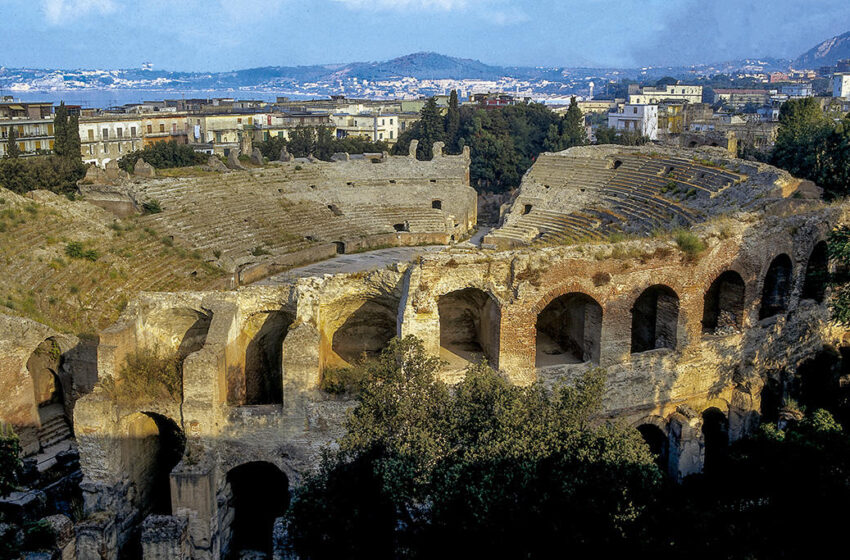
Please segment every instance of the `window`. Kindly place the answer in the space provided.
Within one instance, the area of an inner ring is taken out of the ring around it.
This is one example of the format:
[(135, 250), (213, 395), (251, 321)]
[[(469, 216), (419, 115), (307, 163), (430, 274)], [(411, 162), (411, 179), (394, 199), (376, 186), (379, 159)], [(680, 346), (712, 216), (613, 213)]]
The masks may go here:
[[(242, 122), (242, 118), (237, 118), (237, 124), (241, 124)], [(303, 123), (303, 118), (302, 121)]]
[(164, 133), (165, 131), (165, 126), (162, 122), (159, 126), (159, 131), (160, 133)]
[(177, 123), (172, 123), (172, 134), (176, 134), (177, 132)]
[(35, 150), (40, 150), (41, 148), (41, 142), (39, 141), (35, 141)]
[(119, 127), (116, 131), (118, 139), (119, 138), (123, 138), (123, 129)]
[(637, 114), (638, 111), (636, 107), (633, 108), (633, 113), (636, 114)]
[(391, 125), (393, 125), (393, 120), (394, 119), (390, 118), (389, 123)]
[(389, 138), (392, 139), (393, 139), (394, 131), (390, 130), (389, 134)]
[(135, 137), (136, 135), (136, 127), (131, 127), (130, 132), (131, 137)]
[(152, 125), (150, 124), (148, 124), (146, 128), (146, 130), (148, 134), (152, 133)]
[(104, 140), (108, 140), (109, 136), (109, 130), (105, 128), (103, 129), (102, 130), (102, 139)]
[(88, 139), (89, 141), (93, 141), (94, 139), (94, 130), (92, 129), (90, 129), (86, 132), (88, 132)]
[(384, 126), (385, 124), (385, 119), (381, 119), (381, 125)]

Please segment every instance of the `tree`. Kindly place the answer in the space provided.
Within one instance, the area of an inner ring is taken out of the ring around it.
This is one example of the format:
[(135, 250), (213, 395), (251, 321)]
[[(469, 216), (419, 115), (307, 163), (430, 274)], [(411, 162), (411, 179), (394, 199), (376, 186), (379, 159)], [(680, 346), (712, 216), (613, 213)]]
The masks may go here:
[(54, 119), (54, 154), (61, 157), (68, 155), (69, 151), (67, 144), (68, 138), (68, 128), (69, 126), (67, 109), (63, 100), (55, 110)]
[(77, 115), (72, 115), (68, 121), (68, 125), (65, 136), (65, 157), (74, 160), (81, 160), (81, 142), (79, 134), (79, 119)]
[(6, 496), (16, 488), (21, 466), (20, 454), (21, 449), (18, 437), (10, 426), (0, 421), (0, 497)]
[[(436, 377), (441, 362), (425, 354), (421, 341), (410, 337), (395, 341), (368, 369), (367, 377), (336, 453), (327, 455), (320, 473), (297, 491), (290, 515), (290, 530), (304, 557), (356, 557), (360, 551), (379, 550), (390, 556), (392, 548), (425, 558), (433, 557), (440, 543), (459, 543), (458, 556), (476, 550), (483, 556), (520, 557), (543, 553), (565, 541), (584, 553), (601, 542), (619, 543), (642, 511), (661, 478), (647, 447), (635, 429), (590, 422), (600, 408), (605, 376), (603, 370), (591, 370), (575, 383), (550, 390), (540, 385), (517, 387), (484, 364), (470, 367), (453, 393)], [(375, 520), (371, 527), (357, 517)]]
[(418, 159), (423, 160), (430, 160), (433, 156), (433, 143), (445, 140), (445, 135), (444, 120), (438, 107), (437, 108), (435, 97), (430, 97), (422, 108), (419, 122), (421, 129), (421, 133), (419, 137), (419, 144), (417, 154)]
[(457, 91), (452, 89), (450, 96), (448, 110), (445, 119), (445, 136), (448, 150), (453, 153), (457, 151), (457, 143), (459, 138), (460, 126), (460, 115)]
[(19, 157), (20, 153), (20, 148), (17, 142), (17, 131), (15, 126), (9, 126), (8, 130), (8, 134), (6, 146), (6, 152), (5, 154), (7, 158), (15, 158)]
[(576, 98), (572, 97), (569, 107), (561, 123), (561, 144), (563, 149), (575, 146), (585, 145), (587, 142), (587, 138), (583, 114), (577, 103)]

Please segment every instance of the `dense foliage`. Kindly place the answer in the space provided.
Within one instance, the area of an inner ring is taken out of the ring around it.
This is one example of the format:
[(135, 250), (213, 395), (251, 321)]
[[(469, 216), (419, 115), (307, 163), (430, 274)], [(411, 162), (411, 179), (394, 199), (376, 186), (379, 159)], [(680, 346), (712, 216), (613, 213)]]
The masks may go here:
[(296, 127), (290, 134), (289, 139), (281, 137), (271, 137), (258, 145), (262, 155), (270, 160), (278, 160), (284, 146), (293, 157), (306, 157), (311, 155), (316, 158), (323, 161), (330, 161), (332, 156), (336, 153), (346, 152), (350, 154), (381, 153), (389, 149), (384, 141), (373, 142), (360, 136), (353, 136), (342, 138), (336, 138), (330, 127)]
[(850, 114), (838, 120), (827, 117), (816, 98), (806, 98), (785, 102), (780, 111), (780, 125), (776, 142), (770, 157), (771, 163), (789, 171), (792, 175), (812, 180), (824, 189), (827, 197), (846, 196), (850, 191)]
[(132, 172), (137, 161), (141, 158), (147, 163), (158, 169), (193, 166), (204, 163), (208, 158), (204, 154), (196, 152), (188, 145), (178, 143), (174, 140), (157, 142), (140, 150), (132, 152), (119, 159), (119, 167), (125, 171)]
[(44, 189), (59, 193), (70, 193), (76, 190), (76, 182), (85, 175), (85, 167), (82, 162), (77, 115), (69, 117), (63, 102), (57, 109), (54, 121), (54, 147), (52, 155), (39, 155), (32, 157), (19, 157), (17, 146), (0, 161), (0, 185), (16, 193), (25, 193), (33, 190)]
[(0, 421), (0, 497), (6, 496), (10, 492), (16, 488), (17, 482), (21, 467), (21, 462), (19, 457), (21, 449), (18, 437), (9, 425)]
[(840, 546), (843, 536), (844, 517), (841, 513), (850, 499), (850, 438), (826, 410), (815, 410), (806, 418), (780, 429), (774, 424), (764, 424), (755, 436), (741, 440), (732, 445), (727, 458), (710, 474), (688, 478), (681, 486), (671, 485), (657, 495), (654, 505), (647, 510), (633, 541), (636, 555), (649, 554), (661, 557), (766, 559), (818, 557), (818, 550)]
[(543, 105), (534, 103), (513, 105), (489, 110), (471, 106), (457, 107), (456, 94), (450, 100), (446, 114), (442, 116), (433, 98), (425, 104), (418, 120), (400, 136), (394, 148), (394, 153), (400, 155), (408, 153), (411, 139), (418, 139), (417, 158), (425, 160), (431, 158), (433, 142), (444, 141), (447, 153), (459, 154), (465, 145), (470, 148), (471, 163), (470, 172), (472, 185), (479, 191), (503, 192), (517, 187), (523, 175), (542, 151), (557, 151), (587, 143), (582, 114), (574, 100), (562, 118)]
[(485, 365), (473, 366), (453, 392), (435, 377), (440, 361), (426, 355), (420, 342), (410, 337), (393, 343), (377, 360), (365, 366), (369, 382), (363, 385), (337, 452), (327, 454), (319, 473), (308, 479), (297, 493), (291, 509), (290, 530), (304, 557), (370, 557), (415, 556), (430, 558), (437, 555), (473, 553), (480, 557), (547, 557), (548, 551), (568, 540), (575, 551), (594, 551), (601, 543), (622, 544), (622, 536), (637, 519), (662, 478), (638, 432), (615, 425), (594, 425), (588, 419), (600, 407), (604, 373), (594, 369), (572, 386), (560, 385), (550, 391), (539, 385), (515, 387)]

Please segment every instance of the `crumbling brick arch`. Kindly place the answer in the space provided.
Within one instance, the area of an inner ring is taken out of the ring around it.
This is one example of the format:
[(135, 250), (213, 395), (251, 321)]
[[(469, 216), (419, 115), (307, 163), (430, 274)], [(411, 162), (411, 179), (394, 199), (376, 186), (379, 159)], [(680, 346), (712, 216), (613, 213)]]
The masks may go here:
[(138, 510), (140, 520), (150, 513), (171, 515), (170, 472), (182, 459), (185, 448), (185, 436), (177, 421), (169, 417), (155, 412), (146, 411), (131, 414), (121, 420), (119, 432), (121, 438), (118, 443), (120, 447), (122, 469), (134, 491), (129, 493), (131, 504)]
[(762, 289), (761, 305), (759, 311), (759, 320), (783, 313), (787, 311), (792, 289), (792, 278), (793, 264), (791, 259), (785, 252), (773, 258), (765, 274)]
[(464, 363), (472, 363), (485, 359), (495, 367), (498, 367), (499, 344), (501, 317), (501, 307), (498, 300), (491, 294), (479, 288), (467, 287), (448, 292), (438, 296), (437, 301), (439, 320), (440, 346), (440, 355), (451, 364), (460, 365)]
[(600, 304), (592, 297), (581, 292), (571, 292), (554, 298), (537, 314), (536, 325), (536, 367), (568, 363), (599, 362), (600, 354), (603, 310)]
[(720, 274), (712, 283), (705, 293), (703, 309), (702, 328), (704, 334), (730, 334), (742, 330), (745, 308), (746, 285), (743, 278), (737, 271), (727, 270)]
[(226, 494), (229, 498), (223, 504), (229, 510), (221, 519), (230, 520), (229, 530), (222, 531), (225, 536), (221, 544), (222, 557), (239, 557), (242, 551), (260, 551), (271, 557), (273, 527), (275, 519), (284, 515), (289, 506), (290, 496), (290, 479), (276, 464), (265, 461), (251, 461), (239, 465), (229, 470), (226, 476)]
[(635, 301), (631, 309), (631, 353), (639, 353), (662, 348), (673, 349), (677, 348), (677, 336), (679, 313), (679, 298), (676, 292), (667, 285), (657, 284), (645, 289)]
[(292, 314), (282, 310), (266, 310), (252, 314), (244, 321), (240, 335), (244, 352), (244, 362), (241, 368), (237, 366), (227, 369), (227, 385), (228, 403), (234, 405), (248, 405), (279, 404), (283, 403), (283, 389), (282, 354), (283, 342), (294, 319)]
[(812, 299), (818, 303), (822, 303), (825, 297), (827, 287), (829, 280), (829, 262), (827, 242), (824, 239), (815, 244), (809, 256), (806, 267), (802, 295), (802, 299)]

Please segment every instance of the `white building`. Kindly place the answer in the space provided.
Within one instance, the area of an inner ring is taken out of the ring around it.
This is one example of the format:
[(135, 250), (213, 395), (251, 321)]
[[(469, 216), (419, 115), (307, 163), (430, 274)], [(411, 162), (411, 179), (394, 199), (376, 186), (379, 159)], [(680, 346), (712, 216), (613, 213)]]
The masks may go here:
[(645, 87), (641, 89), (640, 93), (629, 94), (629, 104), (638, 105), (647, 105), (656, 104), (667, 101), (673, 102), (702, 103), (703, 90), (702, 86), (685, 85), (666, 85), (660, 88), (654, 87)]
[(142, 121), (132, 116), (112, 115), (114, 116), (90, 117), (81, 118), (79, 124), (79, 133), (81, 141), (81, 150), (84, 163), (93, 163), (102, 167), (113, 159), (119, 159), (128, 153), (143, 148)]
[(813, 97), (813, 86), (809, 83), (800, 83), (798, 84), (793, 84), (783, 85), (781, 88), (781, 93), (793, 99), (798, 98)]
[(847, 98), (850, 99), (850, 73), (836, 73), (833, 77), (833, 97)]
[(658, 105), (630, 104), (622, 105), (617, 112), (612, 112), (608, 113), (608, 126), (618, 131), (631, 132), (636, 132), (643, 136), (647, 137), (651, 140), (657, 140), (658, 136)]
[(330, 117), (336, 129), (336, 134), (339, 139), (349, 136), (362, 136), (373, 142), (382, 141), (392, 144), (396, 142), (399, 132), (399, 117), (395, 114), (363, 114), (353, 115), (336, 113)]

